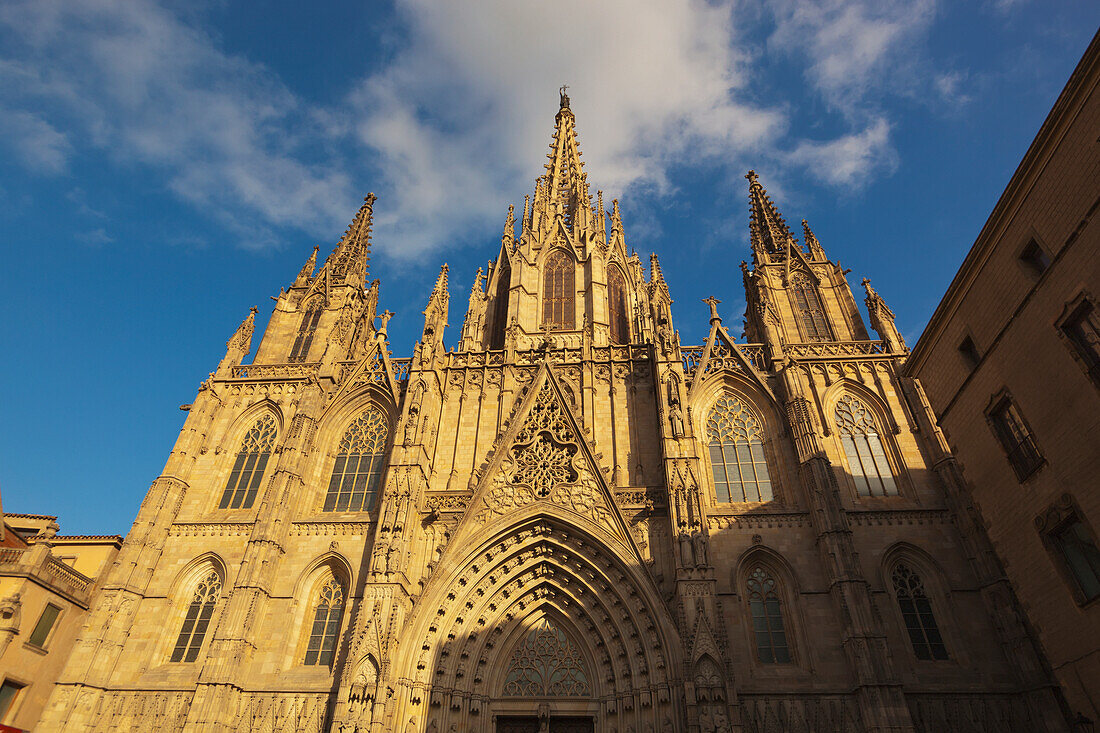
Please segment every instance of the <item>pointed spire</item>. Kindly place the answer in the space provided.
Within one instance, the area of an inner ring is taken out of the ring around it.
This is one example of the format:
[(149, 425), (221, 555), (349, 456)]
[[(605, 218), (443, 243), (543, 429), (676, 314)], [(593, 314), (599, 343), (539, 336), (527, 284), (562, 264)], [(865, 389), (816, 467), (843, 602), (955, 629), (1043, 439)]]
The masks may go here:
[(502, 236), (502, 246), (506, 246), (510, 250), (513, 248), (515, 239), (515, 228), (514, 205), (509, 205), (508, 212)]
[(819, 241), (814, 233), (809, 226), (806, 219), (802, 219), (802, 223), (804, 236), (803, 242), (809, 255), (812, 260), (826, 260), (827, 257)]
[(560, 91), (561, 97), (559, 111), (555, 118), (555, 128), (546, 165), (545, 187), (536, 188), (535, 204), (537, 213), (541, 213), (540, 203), (545, 202), (547, 212), (554, 216), (561, 215), (567, 226), (587, 226), (588, 212), (591, 202), (575, 128), (575, 118), (569, 106), (569, 99), (564, 86)]
[(364, 198), (364, 202), (350, 225), (324, 265), (336, 284), (345, 284), (361, 287), (365, 281), (369, 270), (370, 250), (370, 239), (375, 195), (371, 193)]
[(256, 306), (252, 306), (248, 315), (237, 328), (234, 334), (226, 343), (226, 353), (218, 367), (219, 376), (228, 376), (228, 369), (240, 365), (243, 359), (250, 351), (252, 338), (255, 326), (255, 316), (258, 310)]
[(668, 287), (666, 282), (656, 253), (651, 253), (650, 260), (651, 269), (650, 272), (650, 284), (665, 296), (671, 304), (671, 299)]
[(422, 343), (429, 348), (428, 354), (434, 353), (434, 346), (442, 341), (443, 330), (447, 324), (449, 296), (448, 287), (448, 278), (449, 266), (444, 262), (424, 312), (425, 322)]
[(895, 315), (875, 289), (871, 287), (870, 280), (865, 277), (862, 282), (866, 292), (865, 303), (867, 307), (871, 325), (879, 335), (884, 343), (885, 350), (889, 353), (904, 353), (908, 351), (906, 343), (897, 328), (895, 322)]
[(750, 238), (753, 249), (767, 255), (783, 255), (791, 245), (792, 236), (783, 218), (759, 181), (756, 172), (751, 169), (746, 176), (750, 183), (749, 195), (751, 212), (750, 219)]
[(471, 301), (477, 295), (484, 295), (483, 282), (483, 276), (484, 270), (480, 266), (477, 271), (473, 285), (471, 289)]
[(606, 229), (606, 212), (604, 208), (603, 197), (603, 190), (597, 190), (597, 216), (596, 221), (598, 241), (605, 245), (607, 244)]
[(317, 256), (319, 247), (314, 245), (313, 251), (300, 271), (294, 282), (292, 287), (306, 286), (312, 278), (316, 265)]

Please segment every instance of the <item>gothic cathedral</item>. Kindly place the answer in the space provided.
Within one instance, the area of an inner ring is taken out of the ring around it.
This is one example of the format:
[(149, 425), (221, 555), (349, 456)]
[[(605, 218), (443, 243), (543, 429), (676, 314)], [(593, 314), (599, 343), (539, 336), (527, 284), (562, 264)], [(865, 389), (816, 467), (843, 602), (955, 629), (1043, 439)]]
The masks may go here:
[(476, 273), (459, 339), (447, 349), (448, 268), (444, 265), (423, 313), (423, 332), (409, 359), (391, 357), (378, 279), (367, 284), (373, 195), (318, 271), (316, 249), (278, 302), (250, 364), (255, 308), (230, 339), (224, 359), (200, 388), (162, 475), (153, 482), (48, 705), (41, 731), (216, 731), (713, 733), (720, 731), (1065, 731), (1060, 694), (1022, 616), (919, 382), (899, 373), (908, 352), (886, 304), (864, 279), (872, 340), (847, 279), (805, 222), (798, 241), (752, 171), (748, 177), (752, 263), (740, 263), (747, 304), (743, 343), (735, 343), (710, 297), (710, 331), (703, 345), (681, 345), (658, 258), (644, 265), (627, 247), (619, 207), (590, 196), (568, 98), (563, 92), (547, 166), (517, 221), (510, 206), (496, 259)]

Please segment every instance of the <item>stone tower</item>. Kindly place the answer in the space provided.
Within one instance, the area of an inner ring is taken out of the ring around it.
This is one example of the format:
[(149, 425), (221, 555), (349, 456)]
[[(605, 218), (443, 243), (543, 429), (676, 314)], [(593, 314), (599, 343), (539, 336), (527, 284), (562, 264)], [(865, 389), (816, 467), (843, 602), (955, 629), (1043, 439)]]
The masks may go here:
[(742, 262), (748, 344), (733, 341), (710, 297), (710, 330), (703, 346), (682, 345), (673, 323), (672, 299), (655, 254), (646, 267), (627, 248), (618, 202), (592, 201), (568, 97), (562, 94), (547, 166), (518, 221), (510, 206), (496, 258), (475, 275), (462, 328), (453, 349), (443, 345), (449, 310), (447, 265), (427, 297), (422, 336), (407, 359), (391, 358), (377, 279), (366, 289), (373, 199), (370, 195), (326, 263), (316, 270), (316, 250), (278, 302), (250, 365), (253, 314), (233, 334), (219, 368), (202, 384), (162, 476), (154, 481), (43, 718), (42, 730), (335, 731), (585, 731), (711, 733), (718, 731), (1022, 731), (1066, 729), (1059, 693), (1020, 616), (918, 381), (899, 376), (907, 351), (883, 299), (867, 285), (866, 303), (879, 340), (870, 340), (846, 276), (806, 225), (800, 244), (750, 171), (752, 267)]

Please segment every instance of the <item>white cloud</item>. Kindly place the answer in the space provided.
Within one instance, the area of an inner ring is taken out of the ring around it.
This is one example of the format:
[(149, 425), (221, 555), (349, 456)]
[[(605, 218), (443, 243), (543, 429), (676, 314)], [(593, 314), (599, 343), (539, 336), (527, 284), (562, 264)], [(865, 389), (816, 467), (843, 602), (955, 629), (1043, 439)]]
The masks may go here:
[[(262, 67), (219, 51), (205, 33), (184, 23), (164, 9), (148, 2), (128, 1), (33, 0), (7, 3), (0, 9), (0, 28), (9, 37), (0, 66), (0, 93), (71, 127), (85, 143), (109, 152), (120, 164), (141, 163), (160, 168), (167, 174), (167, 185), (178, 195), (233, 225), (249, 244), (265, 239), (268, 225), (293, 225), (330, 236), (355, 203), (348, 176), (339, 169), (308, 161), (296, 153), (296, 146), (314, 127), (285, 87)], [(56, 173), (63, 171), (63, 134), (50, 135), (51, 124), (38, 118), (40, 162)]]
[(870, 176), (882, 170), (892, 172), (897, 166), (897, 156), (889, 141), (890, 123), (882, 118), (878, 118), (861, 132), (825, 142), (803, 141), (787, 156), (792, 162), (806, 167), (814, 177), (831, 185), (858, 188), (866, 184)]
[(775, 16), (776, 28), (768, 43), (774, 51), (803, 56), (808, 65), (804, 74), (835, 110), (850, 116), (859, 116), (870, 93), (890, 86), (896, 93), (906, 82), (902, 77), (918, 57), (917, 51), (935, 15), (935, 0), (771, 0), (770, 6)]
[(72, 147), (66, 135), (55, 128), (48, 122), (35, 114), (20, 110), (11, 110), (0, 108), (0, 139), (8, 149), (10, 154), (14, 156), (27, 168), (35, 173), (49, 175), (59, 174), (66, 170)]

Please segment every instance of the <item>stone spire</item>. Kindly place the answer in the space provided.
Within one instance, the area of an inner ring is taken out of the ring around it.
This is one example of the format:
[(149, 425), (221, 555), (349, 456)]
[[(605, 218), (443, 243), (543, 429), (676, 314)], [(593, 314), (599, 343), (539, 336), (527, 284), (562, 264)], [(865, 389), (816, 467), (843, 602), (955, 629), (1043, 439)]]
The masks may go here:
[(255, 316), (258, 310), (256, 306), (252, 306), (248, 315), (238, 327), (232, 337), (226, 343), (226, 353), (218, 367), (218, 375), (223, 378), (228, 376), (228, 368), (238, 366), (242, 363), (243, 359), (251, 350), (251, 341), (255, 327)]
[(746, 176), (750, 183), (749, 196), (751, 212), (750, 219), (750, 241), (755, 257), (763, 262), (769, 257), (782, 256), (788, 252), (793, 238), (783, 218), (759, 181), (756, 172), (751, 169)]
[(569, 106), (569, 98), (565, 91), (566, 87), (562, 87), (559, 111), (555, 119), (556, 125), (546, 166), (545, 187), (536, 188), (535, 209), (539, 211), (540, 197), (544, 198), (547, 212), (556, 219), (559, 215), (570, 229), (584, 230), (588, 225), (588, 218), (591, 201), (576, 133), (574, 116)]
[(338, 244), (328, 258), (323, 268), (327, 271), (332, 285), (348, 284), (357, 287), (362, 287), (366, 279), (369, 268), (370, 252), (370, 240), (374, 202), (377, 198), (371, 193), (365, 197), (364, 202)]
[[(514, 205), (509, 205), (508, 211), (502, 235), (502, 248), (506, 247), (510, 251), (514, 248), (515, 240), (515, 226)], [(525, 201), (525, 216), (526, 214), (526, 199)]]
[(424, 312), (425, 322), (424, 335), (426, 340), (433, 335), (441, 339), (443, 330), (446, 325), (449, 299), (448, 284), (448, 278), (449, 266), (444, 262)]
[(672, 302), (669, 292), (669, 290), (659, 263), (658, 257), (656, 253), (651, 253), (650, 258), (651, 269), (650, 272), (650, 285), (667, 298), (668, 302)]
[(828, 259), (821, 245), (816, 236), (809, 226), (806, 219), (802, 219), (804, 237), (803, 241), (806, 249), (811, 259), (815, 261)]
[(313, 251), (300, 271), (293, 284), (293, 287), (303, 287), (308, 285), (313, 276), (316, 266), (317, 257), (319, 246), (314, 246)]
[(611, 222), (612, 224), (609, 242), (609, 247), (621, 246), (625, 254), (625, 236), (619, 203), (617, 197), (613, 202)]
[(861, 280), (866, 292), (865, 303), (867, 307), (871, 325), (883, 341), (885, 349), (888, 353), (902, 354), (908, 352), (907, 344), (895, 325), (895, 315), (882, 298), (871, 286), (869, 279), (865, 278)]

